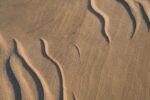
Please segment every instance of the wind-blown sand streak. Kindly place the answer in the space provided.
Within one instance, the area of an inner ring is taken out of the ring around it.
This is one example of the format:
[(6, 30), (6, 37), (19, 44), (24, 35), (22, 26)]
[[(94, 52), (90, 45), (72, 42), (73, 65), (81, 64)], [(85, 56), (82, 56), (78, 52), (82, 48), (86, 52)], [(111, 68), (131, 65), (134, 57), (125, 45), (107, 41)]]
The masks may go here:
[(29, 86), (31, 85), (26, 81), (28, 80), (24, 80), (26, 79), (22, 76), (22, 70), (24, 69), (20, 68), (21, 65), (19, 63), (19, 59), (17, 59), (17, 56), (16, 58), (14, 54), (10, 56), (10, 64), (12, 68), (12, 70), (14, 73), (18, 81), (19, 85), (21, 89), (22, 97), (23, 100), (34, 100), (35, 98), (33, 94), (33, 92), (31, 88)]
[(54, 59), (49, 53), (48, 48), (49, 50), (48, 45), (48, 44), (46, 40), (42, 38), (39, 40), (41, 40), (42, 52), (44, 56), (45, 57), (49, 60), (54, 63), (58, 72), (60, 83), (60, 100), (68, 100), (67, 89), (66, 85), (64, 72), (62, 67), (60, 63), (59, 65), (59, 62)]
[(108, 31), (109, 21), (109, 19), (107, 15), (97, 7), (96, 2), (95, 0), (89, 0), (88, 2), (88, 6), (89, 12), (90, 10), (92, 14), (93, 13), (97, 18), (98, 16), (98, 18), (100, 21), (102, 26), (101, 30), (102, 34), (108, 43), (110, 43), (111, 39)]
[(33, 65), (30, 61), (26, 54), (26, 51), (25, 53), (24, 49), (18, 40), (14, 39), (14, 43), (16, 48), (16, 50), (15, 50), (17, 55), (22, 61), (25, 66), (26, 69), (30, 74), (33, 78), (37, 86), (38, 92), (39, 100), (53, 100), (52, 94), (48, 88), (48, 86), (42, 76), (38, 71)]

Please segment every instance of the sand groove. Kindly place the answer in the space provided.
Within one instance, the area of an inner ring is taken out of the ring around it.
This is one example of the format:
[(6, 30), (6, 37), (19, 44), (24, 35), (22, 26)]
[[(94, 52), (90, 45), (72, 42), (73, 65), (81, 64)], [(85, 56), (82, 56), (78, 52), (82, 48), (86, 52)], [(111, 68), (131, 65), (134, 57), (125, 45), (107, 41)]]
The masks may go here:
[(109, 20), (106, 14), (97, 7), (96, 2), (95, 0), (89, 0), (88, 3), (88, 7), (89, 11), (95, 15), (100, 21), (102, 26), (101, 29), (102, 34), (104, 38), (105, 38), (108, 43), (110, 43), (111, 39), (109, 35), (108, 30)]

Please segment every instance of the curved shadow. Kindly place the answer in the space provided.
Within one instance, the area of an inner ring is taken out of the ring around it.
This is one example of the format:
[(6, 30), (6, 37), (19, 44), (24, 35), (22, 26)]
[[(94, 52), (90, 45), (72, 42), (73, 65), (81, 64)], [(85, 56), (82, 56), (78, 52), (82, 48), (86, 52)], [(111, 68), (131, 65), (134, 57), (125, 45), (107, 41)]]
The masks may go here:
[(148, 33), (150, 29), (150, 22), (148, 17), (146, 13), (144, 8), (141, 3), (137, 2), (139, 5), (141, 12), (141, 13), (146, 24), (148, 28)]
[[(44, 100), (44, 92), (42, 84), (40, 80), (36, 74), (32, 69), (26, 62), (22, 56), (20, 56), (18, 52), (16, 51), (18, 51), (17, 48), (17, 44), (15, 40), (13, 40), (14, 44), (14, 51), (15, 53), (21, 61), (23, 66), (24, 66), (24, 67), (29, 73), (34, 81), (35, 82), (38, 93), (38, 100)], [(22, 99), (17, 99), (20, 100)]]
[(108, 37), (106, 32), (105, 31), (105, 20), (103, 16), (94, 10), (91, 4), (91, 0), (88, 0), (88, 5), (87, 6), (88, 10), (96, 16), (101, 24), (101, 31), (103, 36), (108, 43), (110, 43), (110, 41), (109, 37)]
[(51, 62), (55, 64), (58, 75), (60, 87), (59, 93), (60, 97), (59, 95), (59, 100), (65, 100), (64, 97), (65, 99), (64, 94), (65, 96), (64, 87), (64, 78), (63, 73), (59, 65), (60, 64), (56, 64), (58, 63), (56, 62), (50, 57), (49, 56), (46, 52), (45, 48), (46, 50), (46, 46), (45, 43), (43, 39), (40, 39), (41, 45), (41, 50), (44, 57), (51, 61)]
[(15, 75), (12, 70), (10, 63), (10, 56), (6, 61), (6, 71), (9, 79), (12, 84), (14, 91), (15, 96), (15, 100), (22, 100), (21, 89), (19, 83), (16, 78)]
[(133, 28), (132, 33), (130, 38), (132, 39), (136, 31), (137, 23), (135, 18), (134, 15), (133, 15), (129, 5), (128, 4), (125, 0), (116, 0), (120, 3), (121, 3), (128, 13), (130, 17), (132, 22), (132, 26)]
[(76, 49), (79, 56), (80, 58), (81, 56), (80, 49), (77, 44), (73, 44)]

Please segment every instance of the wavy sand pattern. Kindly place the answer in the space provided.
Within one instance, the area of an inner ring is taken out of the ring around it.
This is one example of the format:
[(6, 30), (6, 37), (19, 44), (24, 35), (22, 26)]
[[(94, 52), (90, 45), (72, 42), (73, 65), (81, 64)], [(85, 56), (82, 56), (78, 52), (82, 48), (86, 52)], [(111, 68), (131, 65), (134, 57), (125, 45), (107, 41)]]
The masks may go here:
[[(140, 30), (138, 30), (140, 26), (141, 22), (141, 20), (144, 20), (147, 25), (148, 29), (148, 32), (150, 27), (149, 15), (149, 11), (147, 10), (148, 8), (148, 6), (145, 6), (143, 7), (143, 4), (141, 2), (143, 1), (139, 0), (117, 0), (122, 3), (122, 4), (126, 9), (129, 14), (133, 24), (133, 32), (132, 30), (131, 40), (133, 38), (134, 34), (138, 32)], [(144, 8), (145, 7), (145, 10)]]
[[(12, 70), (19, 84), (21, 91), (20, 90), (21, 94), (20, 92), (20, 97), (22, 97), (23, 100), (34, 100), (35, 96), (34, 97), (33, 92), (31, 88), (29, 87), (30, 85), (26, 79), (24, 78), (22, 74), (24, 72), (22, 70), (24, 69), (20, 67), (22, 67), (20, 63), (18, 62), (20, 61), (14, 54), (10, 56), (9, 63)], [(17, 99), (19, 96), (19, 95), (17, 95)], [(18, 90), (17, 92), (19, 92)], [(22, 98), (18, 98), (20, 99)], [(22, 94), (24, 95), (21, 95)]]
[(64, 100), (68, 100), (67, 97), (67, 92), (66, 87), (67, 89), (65, 81), (65, 77), (62, 66), (61, 67), (61, 63), (60, 65), (55, 59), (54, 61), (54, 57), (53, 59), (48, 52), (49, 52), (48, 49), (48, 44), (45, 39), (42, 38), (41, 40), (41, 44), (43, 48), (43, 55), (45, 55), (45, 57), (55, 64), (56, 68), (58, 72), (60, 83), (61, 87), (60, 85), (60, 99)]
[[(97, 0), (67, 0), (69, 1), (61, 0), (44, 0), (41, 6), (38, 1), (28, 1), (23, 3), (15, 1), (12, 4), (11, 0), (7, 0), (6, 2), (0, 4), (0, 10), (2, 14), (0, 18), (0, 86), (0, 100), (54, 100), (58, 97), (58, 100), (150, 100), (150, 65), (149, 61), (150, 57), (150, 45), (149, 47), (150, 39), (150, 0), (101, 0), (101, 2)], [(94, 34), (99, 32), (97, 23), (97, 18), (101, 27), (100, 31), (101, 35)], [(111, 31), (117, 33), (113, 36), (111, 35)], [(40, 50), (35, 51), (38, 44)], [(25, 44), (29, 46), (29, 48), (25, 48)], [(73, 45), (75, 50), (69, 47)], [(32, 26), (39, 26), (38, 29)], [(84, 16), (79, 16), (82, 12)], [(44, 22), (48, 22), (43, 27)], [(75, 40), (78, 44), (73, 44)], [(112, 4), (107, 4), (108, 2), (112, 2)], [(84, 19), (82, 22), (78, 19)], [(102, 4), (102, 8), (98, 6)], [(114, 18), (116, 16), (121, 19)], [(115, 25), (112, 21), (116, 21)], [(111, 25), (115, 26), (111, 29)], [(77, 28), (76, 23), (79, 25)], [(36, 42), (37, 38), (39, 42)], [(55, 80), (51, 80), (52, 77)], [(122, 16), (118, 14), (123, 14)], [(48, 62), (47, 64), (44, 60)], [(101, 3), (105, 1), (105, 3)], [(39, 34), (44, 33), (46, 34)]]
[[(69, 100), (68, 97), (67, 88), (65, 76), (63, 69), (63, 68), (59, 62), (52, 57), (49, 53), (49, 51), (48, 47), (49, 49), (47, 41), (45, 39), (41, 38), (40, 41), (41, 39), (42, 52), (44, 56), (45, 57), (50, 61), (54, 63), (58, 72), (60, 83), (60, 96), (59, 96), (61, 100)], [(76, 100), (76, 98), (73, 93), (73, 99)], [(80, 53), (79, 54), (80, 56)]]
[[(7, 68), (8, 78), (9, 76), (11, 80), (10, 80), (13, 85), (15, 96), (16, 100), (34, 100), (35, 98), (35, 97), (31, 88), (29, 87), (30, 85), (27, 81), (23, 76), (22, 74), (24, 69), (25, 71), (26, 69), (26, 74), (30, 74), (35, 83), (37, 89), (38, 95), (38, 100), (54, 100), (51, 92), (48, 88), (48, 84), (46, 82), (43, 77), (37, 69), (36, 71), (36, 69), (27, 56), (27, 55), (21, 43), (16, 39), (13, 40), (14, 44), (14, 54), (11, 54), (7, 62)], [(50, 56), (48, 49), (48, 44), (46, 40), (42, 38), (41, 39), (41, 48), (43, 56), (44, 57), (53, 63), (54, 63), (58, 72), (59, 79), (60, 83), (60, 93), (59, 91), (60, 97), (59, 95), (60, 100), (68, 100), (67, 89), (65, 81), (65, 77), (63, 69), (61, 65), (55, 59)], [(72, 99), (76, 100), (74, 94), (73, 95)]]
[(17, 55), (22, 61), (22, 62), (26, 69), (30, 74), (33, 78), (33, 79), (35, 82), (38, 92), (38, 97), (39, 95), (38, 99), (41, 100), (48, 100), (53, 98), (51, 93), (49, 89), (48, 91), (48, 86), (40, 73), (36, 69), (27, 56), (25, 51), (24, 49), (18, 40), (14, 39), (14, 42), (16, 50), (15, 50), (17, 54)]

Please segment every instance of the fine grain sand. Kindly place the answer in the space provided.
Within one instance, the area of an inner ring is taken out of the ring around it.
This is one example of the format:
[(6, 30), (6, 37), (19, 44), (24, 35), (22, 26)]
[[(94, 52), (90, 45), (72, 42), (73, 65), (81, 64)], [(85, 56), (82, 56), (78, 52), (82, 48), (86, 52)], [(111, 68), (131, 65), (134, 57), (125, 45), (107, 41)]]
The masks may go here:
[(0, 21), (0, 100), (150, 100), (150, 0), (0, 0), (0, 14), (1, 12)]

